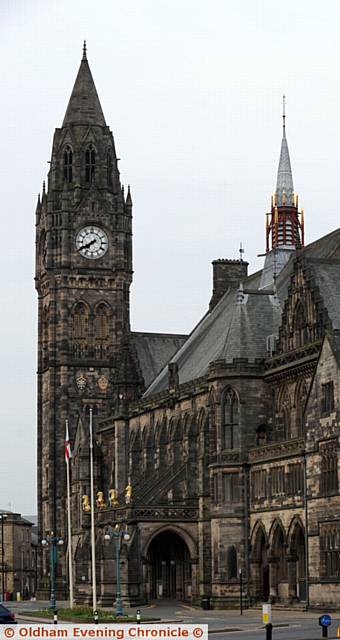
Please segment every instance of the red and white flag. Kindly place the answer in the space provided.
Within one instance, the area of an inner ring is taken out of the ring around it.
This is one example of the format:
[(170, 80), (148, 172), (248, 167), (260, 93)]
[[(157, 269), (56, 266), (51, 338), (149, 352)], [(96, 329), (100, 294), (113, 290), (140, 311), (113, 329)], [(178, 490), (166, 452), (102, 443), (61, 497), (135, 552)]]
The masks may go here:
[(68, 421), (66, 421), (66, 426), (65, 445), (65, 462), (67, 463), (72, 458), (72, 454), (71, 449), (69, 436), (68, 425)]

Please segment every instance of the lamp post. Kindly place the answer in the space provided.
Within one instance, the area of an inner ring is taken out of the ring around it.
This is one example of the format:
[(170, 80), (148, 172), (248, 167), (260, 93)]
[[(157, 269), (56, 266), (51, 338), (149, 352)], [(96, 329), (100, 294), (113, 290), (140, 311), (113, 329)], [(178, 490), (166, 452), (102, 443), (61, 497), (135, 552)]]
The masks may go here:
[(1, 515), (0, 513), (1, 525), (1, 561), (2, 583), (2, 601), (4, 601), (5, 591), (4, 576), (5, 578), (4, 555), (5, 555), (4, 550), (4, 519), (8, 518), (7, 517), (7, 514), (3, 513)]
[(61, 537), (55, 535), (52, 530), (40, 543), (45, 547), (50, 546), (50, 581), (51, 589), (50, 604), (50, 608), (54, 610), (56, 609), (56, 577), (57, 555), (57, 547), (63, 545), (64, 541)]
[(115, 528), (109, 527), (105, 530), (104, 539), (107, 541), (113, 540), (115, 545), (116, 576), (116, 603), (115, 601), (116, 615), (124, 616), (124, 612), (123, 603), (121, 598), (120, 569), (120, 556), (122, 540), (128, 543), (130, 536), (127, 531), (125, 527), (124, 531), (123, 528), (124, 522), (116, 525)]
[(242, 570), (240, 567), (239, 572), (239, 585), (240, 603), (240, 615), (243, 615), (243, 577)]

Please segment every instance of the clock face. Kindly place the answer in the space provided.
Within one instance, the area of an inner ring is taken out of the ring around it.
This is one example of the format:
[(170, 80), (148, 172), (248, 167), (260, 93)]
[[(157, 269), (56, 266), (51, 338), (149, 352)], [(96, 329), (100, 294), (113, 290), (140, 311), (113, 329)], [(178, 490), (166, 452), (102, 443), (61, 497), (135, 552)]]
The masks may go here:
[(83, 228), (79, 231), (76, 237), (76, 247), (78, 251), (83, 257), (91, 259), (97, 259), (103, 256), (106, 252), (108, 248), (108, 238), (105, 232), (98, 227), (91, 225)]

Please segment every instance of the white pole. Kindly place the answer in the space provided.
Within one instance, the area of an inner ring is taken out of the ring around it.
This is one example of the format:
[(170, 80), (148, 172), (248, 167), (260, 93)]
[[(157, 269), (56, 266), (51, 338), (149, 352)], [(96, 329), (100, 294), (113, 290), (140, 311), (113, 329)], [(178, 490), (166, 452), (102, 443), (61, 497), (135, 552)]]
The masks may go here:
[[(71, 521), (71, 513), (70, 490), (70, 478), (69, 457), (67, 454), (66, 459), (67, 483), (67, 509), (68, 531), (68, 557), (69, 579), (70, 608), (72, 609), (74, 606), (73, 577), (73, 571), (72, 560), (73, 556), (72, 551), (72, 544)], [(68, 420), (66, 420), (66, 432), (68, 437)]]
[(94, 509), (94, 489), (93, 466), (93, 441), (92, 418), (92, 408), (90, 408), (90, 473), (91, 495), (91, 546), (92, 568), (92, 585), (93, 607), (93, 611), (97, 611), (96, 577), (96, 568), (95, 545), (95, 532)]

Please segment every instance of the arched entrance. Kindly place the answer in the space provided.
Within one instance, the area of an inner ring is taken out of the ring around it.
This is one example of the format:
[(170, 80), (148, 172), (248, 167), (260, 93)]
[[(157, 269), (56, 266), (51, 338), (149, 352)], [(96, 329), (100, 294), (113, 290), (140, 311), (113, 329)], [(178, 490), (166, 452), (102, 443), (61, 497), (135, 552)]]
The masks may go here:
[(288, 595), (287, 576), (287, 551), (284, 531), (280, 522), (276, 521), (273, 526), (271, 536), (272, 540), (270, 554), (270, 597), (273, 603), (277, 600), (286, 600)]
[(289, 550), (288, 565), (289, 596), (292, 602), (295, 600), (306, 601), (306, 586), (305, 539), (305, 535), (301, 524), (299, 521), (295, 521), (291, 530)]
[(267, 550), (268, 548), (268, 543), (263, 526), (261, 524), (256, 527), (253, 536), (253, 549), (251, 561), (252, 584), (253, 582), (252, 595), (255, 600), (260, 600), (265, 603), (269, 597), (269, 567)]
[(180, 535), (172, 531), (163, 531), (156, 536), (150, 544), (148, 551), (150, 590), (150, 595), (151, 599), (156, 599), (189, 600), (191, 597), (192, 582), (190, 553), (187, 545)]

